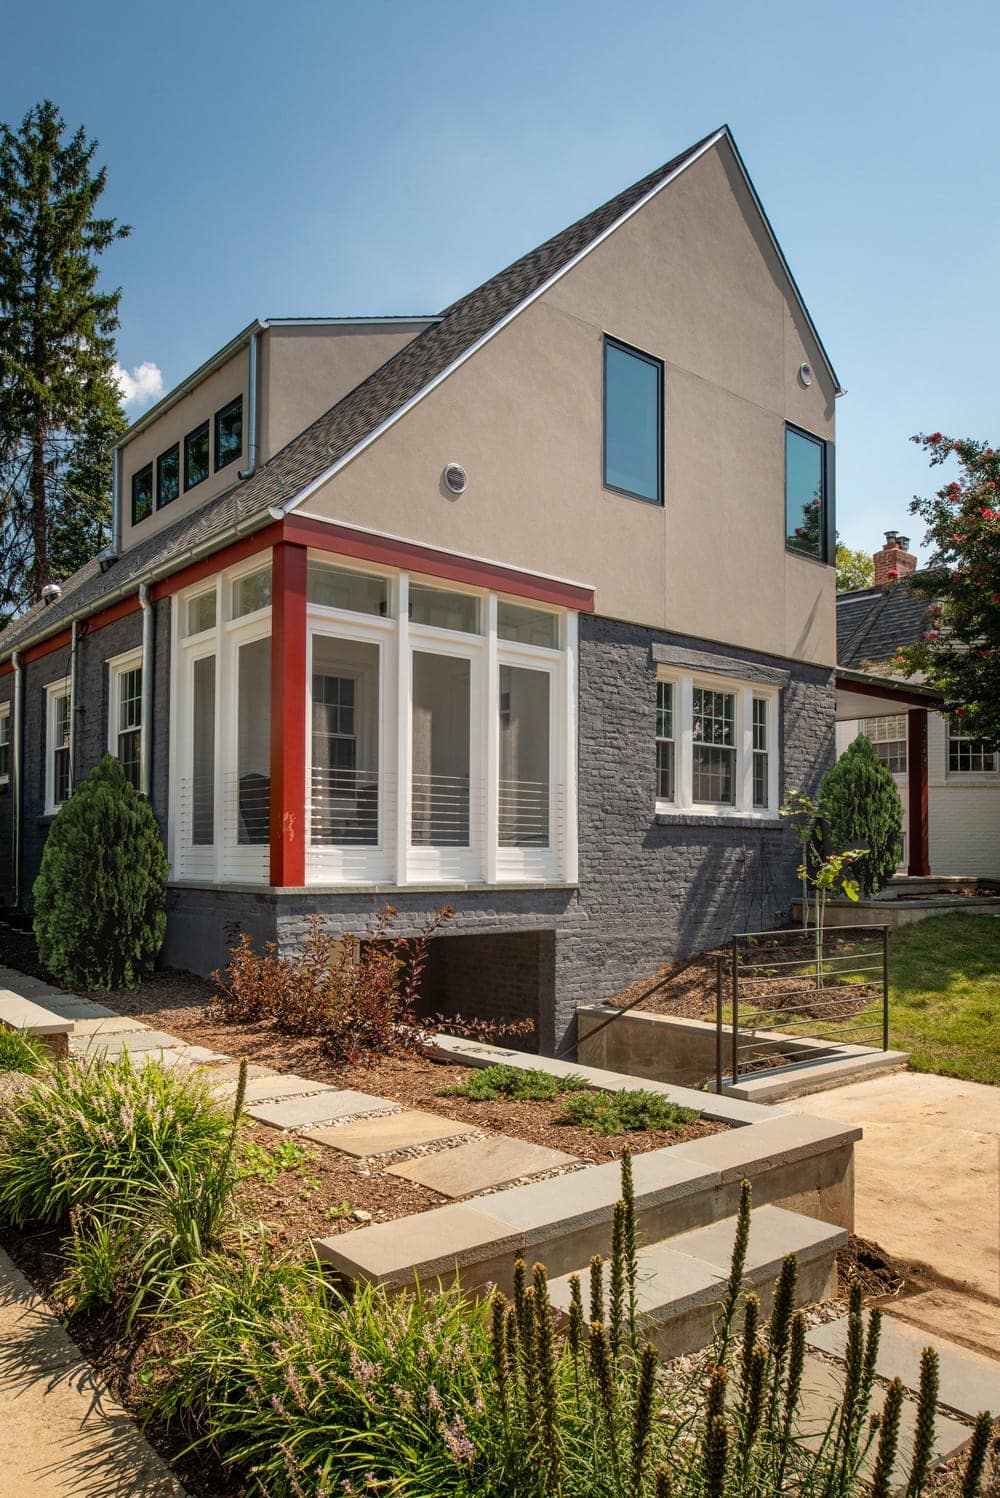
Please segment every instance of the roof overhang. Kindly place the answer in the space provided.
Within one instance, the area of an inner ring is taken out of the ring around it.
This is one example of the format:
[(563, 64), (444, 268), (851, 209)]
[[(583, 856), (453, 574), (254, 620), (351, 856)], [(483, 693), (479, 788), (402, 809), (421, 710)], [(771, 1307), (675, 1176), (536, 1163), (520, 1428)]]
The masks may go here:
[(912, 708), (937, 709), (943, 701), (942, 695), (934, 689), (919, 683), (893, 678), (873, 676), (869, 673), (839, 667), (835, 673), (836, 702), (835, 717), (837, 721), (853, 721), (861, 718), (891, 716)]

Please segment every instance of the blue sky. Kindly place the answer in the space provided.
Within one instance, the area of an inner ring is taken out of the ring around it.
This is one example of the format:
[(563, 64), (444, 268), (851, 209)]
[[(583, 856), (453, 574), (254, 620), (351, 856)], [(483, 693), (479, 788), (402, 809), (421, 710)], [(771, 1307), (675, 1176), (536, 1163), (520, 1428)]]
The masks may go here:
[(729, 122), (848, 395), (838, 405), (839, 531), (850, 544), (872, 550), (890, 525), (921, 539), (907, 502), (936, 483), (908, 435), (935, 428), (1000, 440), (998, 397), (1000, 194), (996, 189), (1000, 20), (992, 0), (962, 0), (947, 9), (918, 0), (853, 0), (824, 8), (798, 3), (548, 0), (461, 4), (446, 0), (200, 2), (153, 7), (103, 0), (85, 6), (41, 0), (5, 13), (2, 115), (11, 124), (46, 94), (98, 139), (109, 171), (108, 210), (134, 225), (134, 234), (105, 257), (108, 279), (124, 286), (119, 357), (127, 370), (153, 363), (169, 388), (254, 316), (432, 312), (716, 126)]

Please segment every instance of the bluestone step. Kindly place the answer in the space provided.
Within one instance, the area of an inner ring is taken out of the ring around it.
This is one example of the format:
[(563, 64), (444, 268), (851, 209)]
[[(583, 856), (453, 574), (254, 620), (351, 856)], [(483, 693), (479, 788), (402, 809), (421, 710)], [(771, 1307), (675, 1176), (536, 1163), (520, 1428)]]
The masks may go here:
[(325, 1089), (319, 1092), (267, 1102), (254, 1103), (246, 1109), (247, 1114), (261, 1123), (281, 1130), (302, 1129), (383, 1108), (398, 1110), (398, 1105), (376, 1096), (350, 1090)]
[[(646, 1322), (646, 1333), (666, 1357), (677, 1356), (704, 1346), (711, 1338), (729, 1272), (738, 1219), (731, 1217), (638, 1249), (637, 1305)], [(752, 1210), (743, 1286), (756, 1290), (766, 1314), (782, 1260), (793, 1252), (798, 1261), (797, 1305), (820, 1299), (832, 1290), (835, 1279), (837, 1250), (848, 1241), (846, 1231), (771, 1205)], [(550, 1286), (554, 1306), (567, 1313), (570, 1301), (570, 1275), (561, 1275)], [(580, 1271), (586, 1305), (589, 1294), (588, 1273)]]
[(508, 1184), (513, 1181), (559, 1167), (579, 1163), (578, 1158), (564, 1152), (504, 1136), (491, 1136), (458, 1144), (452, 1148), (390, 1166), (388, 1173), (423, 1185), (448, 1197), (456, 1198)]
[(357, 1158), (365, 1158), (421, 1146), (425, 1144), (459, 1138), (473, 1132), (470, 1126), (438, 1115), (418, 1110), (398, 1110), (393, 1113), (345, 1124), (335, 1129), (311, 1131), (308, 1137)]
[[(926, 1346), (937, 1351), (939, 1362), (939, 1385), (938, 1402), (960, 1413), (973, 1417), (984, 1409), (1000, 1415), (1000, 1363), (912, 1326), (899, 1322), (890, 1315), (883, 1318), (876, 1367), (877, 1372), (888, 1379), (899, 1377), (906, 1387), (915, 1392), (919, 1390), (921, 1353)], [(847, 1317), (814, 1328), (807, 1336), (808, 1346), (838, 1357), (843, 1357), (847, 1338)]]

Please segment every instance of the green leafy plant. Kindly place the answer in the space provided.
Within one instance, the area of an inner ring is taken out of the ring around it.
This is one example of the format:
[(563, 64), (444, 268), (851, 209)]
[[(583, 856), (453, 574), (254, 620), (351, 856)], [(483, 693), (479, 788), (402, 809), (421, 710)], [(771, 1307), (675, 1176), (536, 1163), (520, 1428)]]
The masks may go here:
[(562, 1110), (553, 1121), (558, 1124), (573, 1124), (601, 1136), (654, 1129), (678, 1132), (702, 1116), (696, 1110), (679, 1106), (663, 1095), (640, 1089), (609, 1093), (597, 1091), (575, 1092), (564, 1099)]
[(107, 753), (68, 799), (49, 828), (38, 876), (33, 886), (34, 928), (40, 961), (65, 987), (85, 989), (135, 987), (161, 950), (165, 933), (165, 885), (169, 867), (151, 805), (131, 787), (118, 760)]
[(127, 1196), (160, 1180), (165, 1172), (186, 1167), (195, 1172), (208, 1166), (229, 1138), (230, 1123), (203, 1079), (152, 1062), (137, 1065), (127, 1052), (109, 1061), (97, 1057), (53, 1068), (13, 1099), (0, 1099), (0, 1219), (18, 1225), (31, 1221), (58, 1223), (73, 1207), (92, 1207), (110, 1200), (122, 1203)]
[(306, 1165), (317, 1160), (317, 1152), (293, 1140), (281, 1139), (269, 1146), (262, 1146), (252, 1139), (246, 1139), (241, 1142), (239, 1150), (240, 1178), (259, 1179), (270, 1186), (282, 1173), (302, 1171)]
[(559, 1077), (543, 1072), (502, 1063), (472, 1071), (465, 1080), (450, 1087), (439, 1090), (439, 1096), (461, 1096), (474, 1101), (511, 1100), (550, 1101), (567, 1092), (587, 1089), (589, 1085), (581, 1076), (572, 1073)]
[(57, 1293), (73, 1316), (112, 1305), (127, 1278), (135, 1255), (135, 1242), (130, 1223), (116, 1215), (79, 1209), (71, 1213), (71, 1233), (64, 1250), (64, 1268), (57, 1285)]
[(24, 1031), (4, 1029), (0, 1030), (0, 1071), (13, 1071), (35, 1076), (49, 1065), (49, 1054), (41, 1039)]
[(879, 893), (896, 871), (902, 847), (902, 805), (893, 774), (878, 756), (868, 737), (859, 734), (823, 779), (821, 800), (828, 818), (833, 849), (859, 849), (855, 862), (856, 879), (862, 893), (867, 897)]

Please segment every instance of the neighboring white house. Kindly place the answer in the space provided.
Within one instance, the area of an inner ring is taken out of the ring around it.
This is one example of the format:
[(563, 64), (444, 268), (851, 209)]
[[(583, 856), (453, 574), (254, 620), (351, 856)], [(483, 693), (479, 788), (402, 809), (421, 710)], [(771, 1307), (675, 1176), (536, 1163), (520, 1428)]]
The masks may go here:
[[(1000, 878), (1000, 754), (981, 741), (963, 736), (957, 727), (933, 711), (928, 714), (927, 749), (930, 868), (934, 874)], [(916, 642), (925, 627), (927, 601), (910, 593), (905, 579), (915, 569), (915, 558), (907, 550), (907, 539), (887, 531), (885, 547), (875, 555), (876, 587), (838, 594), (838, 664), (845, 668), (877, 671), (899, 648)], [(907, 864), (908, 776), (906, 714), (836, 723), (836, 746), (838, 758), (859, 733), (867, 733), (880, 757), (894, 773), (904, 807), (904, 847), (900, 865)]]

